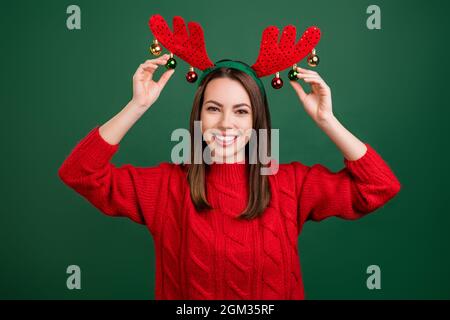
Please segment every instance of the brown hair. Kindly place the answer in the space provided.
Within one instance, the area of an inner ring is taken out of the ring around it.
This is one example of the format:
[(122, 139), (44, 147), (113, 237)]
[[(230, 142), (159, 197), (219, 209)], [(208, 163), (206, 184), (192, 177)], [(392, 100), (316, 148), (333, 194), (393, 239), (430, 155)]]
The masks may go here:
[[(270, 153), (271, 137), (270, 132), (271, 126), (270, 115), (266, 96), (261, 91), (255, 81), (251, 76), (240, 70), (224, 67), (222, 67), (210, 73), (205, 77), (195, 93), (190, 121), (191, 146), (194, 146), (194, 121), (200, 121), (201, 111), (203, 103), (204, 93), (207, 85), (212, 79), (221, 78), (228, 78), (239, 81), (246, 90), (250, 98), (252, 110), (253, 118), (252, 128), (258, 133), (260, 129), (267, 129), (267, 149)], [(258, 157), (260, 145), (258, 135), (254, 137), (256, 142), (253, 150), (249, 150), (249, 141), (245, 147), (245, 162), (249, 167), (248, 173), (249, 189), (249, 194), (247, 206), (238, 218), (250, 220), (261, 215), (269, 203), (270, 199), (270, 193), (267, 175), (260, 174), (263, 165)], [(190, 192), (191, 198), (196, 209), (201, 212), (212, 208), (206, 198), (206, 172), (208, 165), (204, 163), (203, 158), (200, 164), (194, 164), (194, 157), (195, 151), (193, 147), (191, 149), (191, 161), (187, 168), (187, 176), (190, 187)], [(249, 155), (252, 154), (252, 158), (257, 161), (253, 164), (249, 163)], [(204, 148), (208, 145), (202, 140), (202, 155)]]

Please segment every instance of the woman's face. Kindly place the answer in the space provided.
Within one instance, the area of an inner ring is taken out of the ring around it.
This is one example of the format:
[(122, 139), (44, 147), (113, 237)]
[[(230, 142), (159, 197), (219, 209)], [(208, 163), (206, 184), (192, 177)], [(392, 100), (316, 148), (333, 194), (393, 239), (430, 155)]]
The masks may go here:
[(202, 133), (205, 140), (210, 148), (213, 161), (220, 163), (232, 163), (245, 161), (245, 146), (250, 138), (253, 120), (252, 109), (249, 95), (243, 86), (236, 80), (225, 78), (217, 78), (210, 81), (205, 89), (203, 103), (201, 111)]

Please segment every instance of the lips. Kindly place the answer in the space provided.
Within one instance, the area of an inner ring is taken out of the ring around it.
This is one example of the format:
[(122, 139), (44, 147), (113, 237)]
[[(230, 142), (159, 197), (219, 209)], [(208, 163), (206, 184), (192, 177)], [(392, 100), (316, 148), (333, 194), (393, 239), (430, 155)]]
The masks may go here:
[(214, 135), (214, 140), (218, 142), (218, 144), (224, 147), (230, 146), (231, 145), (237, 140), (237, 136), (235, 135)]

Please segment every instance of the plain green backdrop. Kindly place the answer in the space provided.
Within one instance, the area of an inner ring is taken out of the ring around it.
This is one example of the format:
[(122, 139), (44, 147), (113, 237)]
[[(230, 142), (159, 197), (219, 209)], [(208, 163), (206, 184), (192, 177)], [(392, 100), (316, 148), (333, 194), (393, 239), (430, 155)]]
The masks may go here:
[[(132, 76), (140, 63), (149, 58), (148, 48), (153, 38), (147, 23), (152, 14), (161, 14), (172, 24), (172, 16), (177, 15), (202, 24), (210, 58), (214, 61), (225, 58), (238, 59), (252, 64), (257, 58), (261, 33), (266, 26), (295, 24), (299, 33), (315, 24), (323, 31), (317, 51), (322, 63), (316, 69), (332, 89), (334, 115), (357, 137), (373, 146), (393, 169), (403, 186), (397, 197), (374, 213), (358, 221), (346, 221), (335, 218), (306, 224), (298, 240), (307, 299), (450, 299), (449, 171), (448, 130), (448, 60), (447, 27), (450, 4), (444, 1), (360, 1), (356, 0), (260, 1), (143, 1), (107, 0), (85, 1), (2, 1), (0, 25), (2, 35), (1, 70), (2, 132), (1, 183), (2, 211), (0, 225), (0, 299), (154, 299), (154, 258), (153, 241), (147, 229), (127, 219), (107, 217), (59, 180), (57, 170), (74, 146), (96, 125), (103, 124), (125, 106), (132, 94)], [(184, 80), (189, 65), (179, 59), (178, 69), (156, 103), (127, 134), (113, 160), (116, 165), (130, 163), (139, 166), (152, 166), (162, 161), (170, 161), (170, 152), (175, 143), (170, 141), (170, 134), (176, 128), (187, 127), (195, 87)], [(321, 163), (335, 172), (343, 167), (343, 156), (328, 137), (309, 118), (287, 80), (287, 70), (282, 72), (286, 87), (280, 90), (271, 89), (269, 76), (263, 79), (268, 94), (273, 127), (280, 129), (281, 162), (300, 161), (307, 165)], [(66, 9), (71, 3), (81, 7), (81, 30), (68, 30)], [(381, 7), (381, 31), (366, 28), (367, 7), (372, 4)], [(68, 290), (66, 268), (73, 263), (81, 268), (81, 290)], [(373, 263), (381, 268), (381, 290), (368, 290), (366, 268)], [(303, 60), (300, 65), (309, 68)]]

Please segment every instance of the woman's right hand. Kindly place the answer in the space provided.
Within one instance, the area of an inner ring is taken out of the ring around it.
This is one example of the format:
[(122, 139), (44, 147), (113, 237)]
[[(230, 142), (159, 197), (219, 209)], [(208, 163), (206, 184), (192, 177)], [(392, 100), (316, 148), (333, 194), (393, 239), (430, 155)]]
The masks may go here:
[(154, 74), (159, 65), (165, 65), (169, 57), (168, 53), (155, 59), (147, 60), (142, 64), (138, 68), (133, 76), (133, 93), (132, 102), (137, 105), (145, 111), (157, 100), (162, 90), (174, 72), (174, 69), (170, 69), (164, 72), (156, 83), (153, 79)]

